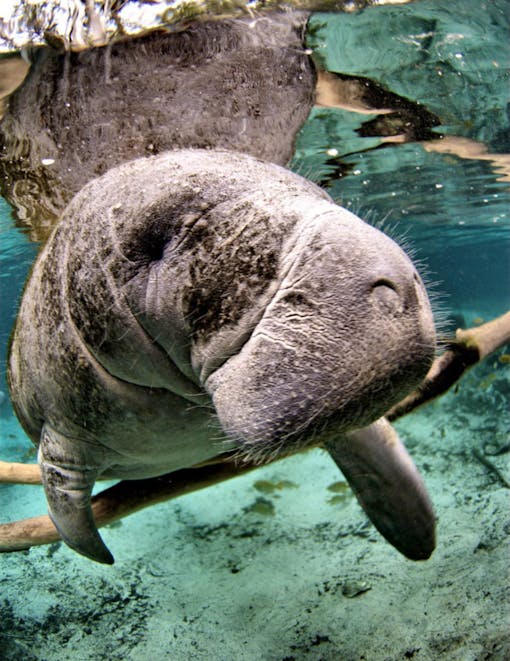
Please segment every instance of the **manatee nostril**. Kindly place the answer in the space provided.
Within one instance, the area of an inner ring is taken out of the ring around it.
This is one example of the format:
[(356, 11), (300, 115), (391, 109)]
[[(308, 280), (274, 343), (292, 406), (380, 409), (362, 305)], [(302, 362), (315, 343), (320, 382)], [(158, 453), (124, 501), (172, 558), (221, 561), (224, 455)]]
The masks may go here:
[(425, 291), (424, 283), (417, 272), (414, 272), (413, 277), (415, 291)]
[(386, 287), (392, 290), (396, 293), (398, 293), (397, 290), (397, 286), (390, 280), (385, 278), (381, 278), (377, 280), (376, 280), (372, 286), (372, 290), (376, 289), (378, 287)]
[(400, 312), (403, 307), (403, 302), (395, 284), (391, 281), (385, 278), (380, 278), (372, 284), (371, 296), (375, 302), (382, 306), (386, 310), (393, 313)]

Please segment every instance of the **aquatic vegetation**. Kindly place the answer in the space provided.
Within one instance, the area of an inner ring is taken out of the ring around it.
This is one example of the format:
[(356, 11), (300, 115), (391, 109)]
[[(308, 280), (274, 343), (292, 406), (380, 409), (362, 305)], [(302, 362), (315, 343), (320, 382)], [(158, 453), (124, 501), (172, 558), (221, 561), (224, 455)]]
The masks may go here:
[(349, 490), (349, 487), (346, 481), (338, 481), (333, 483), (328, 486), (328, 490), (336, 494), (342, 494)]

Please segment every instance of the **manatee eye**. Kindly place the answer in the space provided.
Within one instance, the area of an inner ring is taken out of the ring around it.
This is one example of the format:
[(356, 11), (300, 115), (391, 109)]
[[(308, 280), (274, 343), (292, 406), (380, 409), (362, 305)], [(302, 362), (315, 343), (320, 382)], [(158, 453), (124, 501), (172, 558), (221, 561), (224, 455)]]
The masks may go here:
[(159, 237), (153, 237), (153, 239), (146, 247), (147, 256), (150, 261), (157, 261), (161, 260), (164, 254), (164, 250), (166, 245), (166, 240)]
[(147, 264), (159, 261), (164, 257), (165, 249), (169, 240), (167, 236), (167, 232), (161, 231), (154, 231), (153, 228), (148, 228), (146, 232), (141, 234), (126, 247), (125, 254), (128, 259), (139, 264)]

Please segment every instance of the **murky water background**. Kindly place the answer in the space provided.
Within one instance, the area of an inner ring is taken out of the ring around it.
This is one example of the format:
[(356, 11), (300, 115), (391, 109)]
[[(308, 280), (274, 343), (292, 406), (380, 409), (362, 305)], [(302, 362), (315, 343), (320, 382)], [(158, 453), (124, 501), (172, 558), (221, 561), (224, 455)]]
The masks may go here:
[[(465, 660), (509, 658), (508, 490), (473, 457), (472, 448), (508, 441), (510, 379), (501, 351), (467, 376), (456, 391), (399, 423), (399, 430), (425, 476), (440, 519), (438, 550), (424, 566), (402, 560), (369, 526), (329, 460), (319, 450), (291, 458), (240, 479), (130, 517), (104, 532), (119, 561), (113, 568), (98, 567), (58, 545), (0, 557), (0, 658), (49, 659), (369, 659)], [(336, 200), (386, 227), (415, 247), (438, 291), (451, 328), (476, 324), (507, 311), (510, 300), (510, 210), (509, 45), (508, 2), (424, 1), (401, 6), (371, 7), (359, 13), (315, 14), (310, 21), (307, 45), (326, 69), (346, 77), (376, 81), (384, 89), (421, 106), (440, 120), (417, 140), (399, 121), (382, 129), (373, 121), (385, 116), (374, 110), (315, 107), (298, 137), (291, 167), (325, 186)], [(6, 391), (4, 376), (6, 344), (25, 277), (37, 249), (21, 229), (14, 228), (8, 205), (0, 199), (0, 299), (1, 391)], [(3, 521), (39, 514), (46, 508), (38, 487), (1, 487), (0, 500)], [(1, 459), (25, 460), (33, 454), (5, 401), (0, 408)], [(508, 452), (497, 459), (499, 468), (509, 476)], [(349, 584), (370, 586), (349, 595)]]

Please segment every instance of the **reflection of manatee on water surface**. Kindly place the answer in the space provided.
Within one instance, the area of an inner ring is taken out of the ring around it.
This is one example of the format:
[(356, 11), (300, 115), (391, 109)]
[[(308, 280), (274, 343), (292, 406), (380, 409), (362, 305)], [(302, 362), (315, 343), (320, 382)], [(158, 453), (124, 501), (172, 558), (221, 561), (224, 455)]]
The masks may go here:
[(89, 498), (97, 477), (145, 478), (192, 466), (232, 450), (243, 460), (262, 462), (314, 444), (324, 444), (346, 476), (366, 512), (383, 535), (408, 558), (427, 559), (434, 549), (434, 516), (422, 481), (396, 434), (382, 415), (422, 380), (434, 353), (434, 327), (427, 295), (411, 261), (391, 239), (333, 203), (322, 189), (279, 166), (291, 157), (293, 140), (312, 106), (315, 73), (302, 41), (307, 14), (297, 13), (199, 23), (176, 33), (148, 35), (133, 41), (67, 55), (46, 48), (39, 51), (23, 85), (12, 97), (0, 127), (2, 190), (37, 237), (47, 235), (61, 213), (58, 225), (40, 254), (24, 294), (11, 344), (9, 382), (13, 405), (28, 435), (39, 447), (39, 457), (50, 513), (66, 544), (96, 561), (113, 562), (94, 525)]
[(6, 114), (0, 123), (0, 193), (14, 206), (20, 222), (31, 227), (34, 238), (45, 238), (65, 206), (84, 184), (123, 162), (177, 148), (220, 148), (231, 149), (283, 165), (292, 158), (294, 137), (305, 121), (313, 104), (316, 76), (311, 59), (303, 44), (308, 14), (304, 12), (286, 12), (262, 16), (195, 22), (175, 32), (154, 31), (146, 35), (75, 53), (65, 53), (49, 47), (34, 49), (30, 70), (23, 83), (10, 98)]
[(13, 405), (28, 435), (39, 445), (39, 460), (51, 515), (65, 541), (75, 550), (103, 563), (113, 561), (94, 526), (89, 497), (96, 477), (144, 478), (203, 462), (228, 450), (236, 450), (242, 459), (262, 461), (317, 443), (325, 443), (377, 527), (401, 552), (414, 559), (428, 558), (434, 547), (434, 517), (420, 477), (393, 430), (380, 416), (421, 381), (435, 352), (433, 320), (424, 287), (409, 258), (391, 239), (332, 202), (322, 189), (281, 167), (227, 151), (181, 150), (123, 164), (85, 186), (70, 204), (36, 262), (20, 308), (10, 353), (9, 380)]

